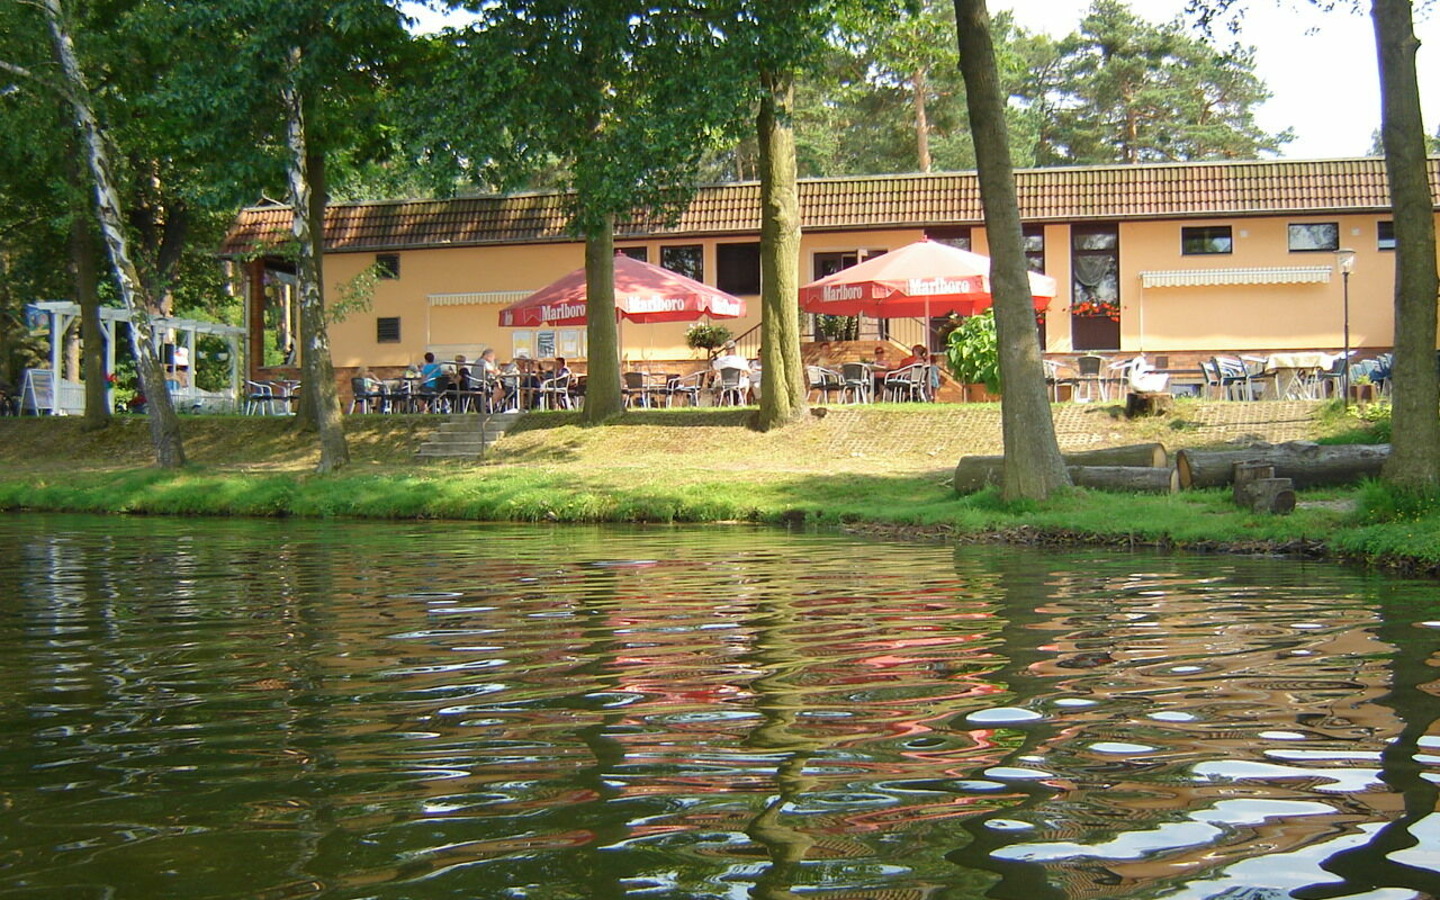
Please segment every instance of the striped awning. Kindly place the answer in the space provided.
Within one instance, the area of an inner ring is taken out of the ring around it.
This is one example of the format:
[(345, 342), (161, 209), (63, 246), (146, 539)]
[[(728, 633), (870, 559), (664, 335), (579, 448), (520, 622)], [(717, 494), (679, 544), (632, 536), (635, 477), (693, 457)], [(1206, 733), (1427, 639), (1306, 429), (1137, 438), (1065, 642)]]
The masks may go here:
[(430, 306), (446, 306), (508, 304), (516, 302), (529, 296), (534, 291), (523, 290), (519, 291), (500, 291), (428, 294), (428, 302)]
[(1150, 271), (1140, 272), (1142, 287), (1196, 287), (1209, 286), (1330, 283), (1334, 269), (1328, 266), (1309, 267), (1270, 267)]

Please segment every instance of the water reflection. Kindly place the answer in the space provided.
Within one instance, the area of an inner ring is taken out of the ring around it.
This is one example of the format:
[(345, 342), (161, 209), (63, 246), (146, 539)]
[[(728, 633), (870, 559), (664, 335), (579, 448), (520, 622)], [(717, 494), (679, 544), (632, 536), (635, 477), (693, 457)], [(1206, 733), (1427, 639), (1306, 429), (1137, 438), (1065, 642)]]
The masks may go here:
[(1308, 563), (897, 545), (739, 529), (529, 529), (448, 524), (364, 524), (0, 518), (0, 686), (7, 700), (0, 749), (0, 896), (885, 898), (1320, 897), (1410, 898), (1438, 894), (1440, 748), (1434, 671), (1440, 616), (1432, 584), (1381, 579)]

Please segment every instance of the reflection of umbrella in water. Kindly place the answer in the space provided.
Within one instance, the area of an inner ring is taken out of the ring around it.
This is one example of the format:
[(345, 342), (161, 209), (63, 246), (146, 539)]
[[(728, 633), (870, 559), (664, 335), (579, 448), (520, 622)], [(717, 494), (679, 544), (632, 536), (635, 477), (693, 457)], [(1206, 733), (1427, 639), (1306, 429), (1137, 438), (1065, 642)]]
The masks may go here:
[[(615, 303), (618, 317), (639, 323), (695, 321), (704, 317), (737, 318), (745, 315), (746, 305), (744, 300), (672, 271), (618, 254), (614, 261)], [(587, 289), (585, 268), (576, 270), (525, 298), (502, 309), (499, 315), (499, 325), (509, 327), (556, 327), (585, 325), (587, 320)]]
[[(990, 258), (931, 240), (923, 240), (870, 259), (807, 284), (800, 289), (800, 305), (805, 312), (843, 316), (864, 315), (879, 318), (923, 317), (928, 321), (932, 314), (974, 315), (992, 305), (989, 276)], [(1056, 295), (1057, 284), (1054, 278), (1033, 272), (1029, 274), (1031, 293), (1037, 310), (1044, 309)]]

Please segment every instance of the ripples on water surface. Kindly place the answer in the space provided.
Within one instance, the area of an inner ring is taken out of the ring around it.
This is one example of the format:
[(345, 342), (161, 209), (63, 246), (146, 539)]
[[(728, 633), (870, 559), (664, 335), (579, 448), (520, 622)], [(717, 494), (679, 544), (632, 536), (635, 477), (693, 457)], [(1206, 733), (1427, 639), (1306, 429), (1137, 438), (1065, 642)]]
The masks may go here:
[(645, 530), (12, 517), (0, 520), (0, 687), (5, 701), (0, 770), (0, 896), (62, 898), (604, 898), (1123, 898), (1424, 897), (1440, 885), (1440, 713), (1434, 664), (1440, 631), (1436, 586), (1287, 561), (1082, 554), (881, 543), (743, 529)]

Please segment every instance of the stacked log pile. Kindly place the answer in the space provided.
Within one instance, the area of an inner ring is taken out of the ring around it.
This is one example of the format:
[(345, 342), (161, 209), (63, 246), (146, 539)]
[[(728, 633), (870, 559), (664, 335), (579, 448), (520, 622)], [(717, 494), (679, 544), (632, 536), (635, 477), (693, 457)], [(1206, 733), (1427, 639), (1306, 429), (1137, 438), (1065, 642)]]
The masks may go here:
[[(1367, 477), (1377, 477), (1391, 450), (1388, 445), (1320, 445), (1308, 441), (1225, 450), (1179, 450), (1172, 467), (1164, 447), (1159, 444), (1142, 444), (1062, 454), (1073, 484), (1103, 491), (1171, 493), (1181, 490), (1231, 486), (1236, 503), (1257, 512), (1284, 514), (1294, 510), (1296, 489), (1353, 483)], [(971, 493), (1000, 482), (1003, 471), (1003, 456), (973, 456), (960, 459), (951, 482), (958, 493)]]

